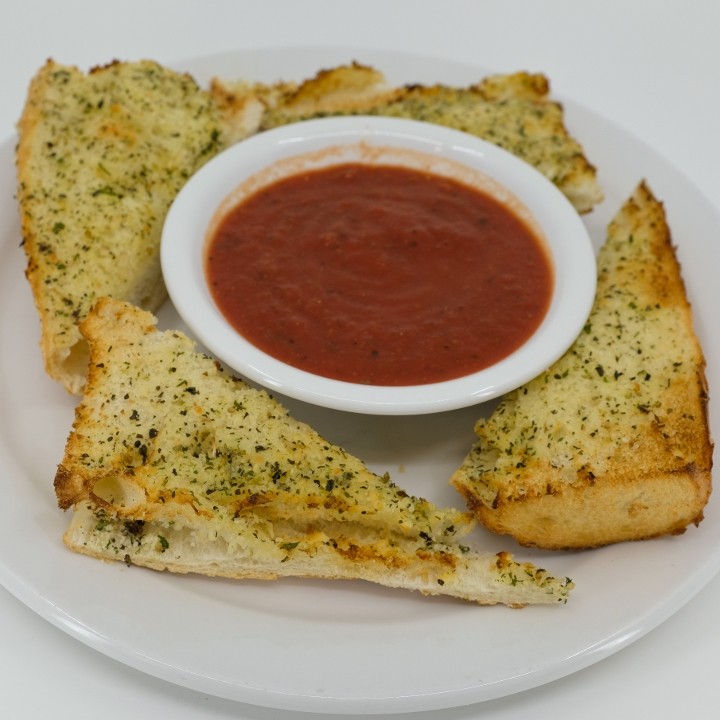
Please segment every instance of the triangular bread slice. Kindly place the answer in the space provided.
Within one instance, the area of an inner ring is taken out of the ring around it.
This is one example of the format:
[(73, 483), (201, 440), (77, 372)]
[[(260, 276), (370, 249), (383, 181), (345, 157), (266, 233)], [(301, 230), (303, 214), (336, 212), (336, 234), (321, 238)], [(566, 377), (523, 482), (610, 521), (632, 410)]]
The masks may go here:
[(612, 221), (598, 259), (598, 285), (595, 303), (583, 332), (566, 354), (543, 374), (504, 397), (490, 417), (476, 424), (478, 441), (451, 481), (483, 524), (492, 531), (513, 536), (523, 545), (552, 549), (591, 547), (684, 532), (688, 525), (700, 522), (711, 491), (712, 446), (707, 417), (707, 391), (704, 356), (693, 328), (693, 318), (662, 205), (643, 182)]
[(589, 212), (603, 197), (595, 170), (578, 142), (567, 130), (563, 106), (551, 99), (549, 81), (543, 74), (523, 72), (488, 76), (472, 86), (424, 85), (391, 86), (380, 70), (359, 62), (323, 70), (301, 83), (256, 84), (217, 78), (210, 84), (230, 134), (235, 126), (239, 138), (246, 136), (253, 123), (258, 131), (301, 120), (337, 115), (381, 115), (431, 122), (467, 132), (497, 145), (525, 160), (558, 186), (580, 213)]
[(75, 508), (64, 542), (76, 552), (161, 570), (238, 578), (275, 578), (285, 576), (362, 579), (384, 585), (458, 597), (484, 604), (565, 603), (573, 582), (555, 577), (529, 563), (517, 562), (507, 552), (493, 553), (471, 549), (466, 536), (476, 523), (467, 512), (441, 508), (409, 494), (291, 416), (275, 399), (228, 374), (211, 358), (197, 351), (192, 341), (178, 331), (158, 331), (153, 315), (117, 300), (101, 299), (81, 325), (91, 351), (88, 381), (54, 483), (61, 508)]
[(49, 59), (32, 80), (18, 127), (17, 164), (19, 204), (29, 280), (41, 322), (41, 346), (47, 373), (73, 393), (79, 393), (85, 380), (87, 352), (77, 324), (100, 296), (109, 295), (155, 310), (166, 296), (160, 269), (159, 248), (162, 225), (168, 208), (187, 178), (220, 148), (220, 119), (213, 98), (188, 75), (179, 74), (150, 61), (117, 62), (85, 72)]

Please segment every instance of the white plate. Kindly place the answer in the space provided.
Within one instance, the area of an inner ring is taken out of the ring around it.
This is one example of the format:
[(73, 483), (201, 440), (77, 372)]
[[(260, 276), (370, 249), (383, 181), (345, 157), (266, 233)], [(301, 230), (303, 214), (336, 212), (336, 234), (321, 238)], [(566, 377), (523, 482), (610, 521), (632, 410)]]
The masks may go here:
[[(391, 713), (438, 709), (487, 700), (543, 684), (581, 669), (622, 648), (660, 624), (699, 591), (720, 567), (720, 522), (717, 497), (711, 498), (704, 523), (679, 537), (585, 552), (547, 553), (524, 551), (502, 538), (486, 536), (488, 549), (509, 549), (577, 582), (568, 605), (515, 610), (481, 607), (350, 582), (235, 582), (155, 573), (119, 564), (108, 565), (65, 551), (60, 538), (68, 520), (56, 507), (51, 481), (73, 418), (73, 400), (43, 374), (38, 348), (38, 324), (26, 282), (14, 196), (13, 137), (0, 145), (0, 397), (0, 581), (23, 602), (71, 635), (113, 658), (153, 675), (206, 693), (265, 706), (319, 712)], [(658, 155), (614, 125), (564, 99), (569, 125), (598, 164), (608, 200), (585, 222), (598, 243), (607, 221), (643, 177), (666, 205), (708, 363), (711, 397), (720, 360), (720, 334), (711, 332), (720, 297), (715, 270), (720, 267), (719, 214), (693, 186)], [(288, 401), (292, 411), (411, 490), (445, 505), (459, 502), (446, 480), (468, 448), (478, 407), (443, 414), (400, 418), (345, 414)], [(302, 49), (242, 52), (182, 64), (204, 82), (212, 73), (265, 80), (306, 77), (325, 67), (358, 58), (385, 70), (391, 81), (472, 83), (484, 74), (483, 70), (437, 59), (358, 50)], [(160, 317), (164, 327), (179, 324), (173, 309), (166, 306)], [(720, 405), (711, 403), (711, 424), (720, 437)]]

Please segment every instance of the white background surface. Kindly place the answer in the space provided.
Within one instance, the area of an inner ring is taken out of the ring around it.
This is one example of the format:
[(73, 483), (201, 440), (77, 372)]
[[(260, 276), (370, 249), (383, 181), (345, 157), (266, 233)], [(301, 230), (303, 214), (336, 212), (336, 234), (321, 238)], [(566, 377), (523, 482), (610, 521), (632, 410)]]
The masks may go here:
[[(215, 0), (105, 3), (26, 1), (6, 3), (0, 13), (0, 138), (10, 137), (24, 100), (27, 83), (47, 57), (86, 68), (113, 59), (153, 58), (162, 62), (238, 48), (297, 45), (349, 45), (419, 52), (473, 63), (505, 72), (521, 69), (545, 72), (551, 79), (554, 93), (572, 98), (641, 137), (687, 175), (720, 209), (720, 141), (717, 130), (720, 115), (720, 40), (720, 6), (711, 0), (695, 2), (606, 0), (602, 3), (540, 0), (516, 2), (389, 0), (251, 2)], [(714, 579), (694, 600), (650, 635), (592, 667), (544, 687), (480, 705), (418, 716), (448, 720), (577, 717), (589, 719), (641, 714), (660, 718), (715, 718), (720, 691), (717, 679), (720, 633), (716, 609), (720, 604), (720, 579)], [(108, 659), (68, 637), (0, 590), (0, 715), (10, 718), (83, 718), (101, 715), (107, 719), (134, 717), (286, 719), (300, 716), (225, 702), (155, 680)]]

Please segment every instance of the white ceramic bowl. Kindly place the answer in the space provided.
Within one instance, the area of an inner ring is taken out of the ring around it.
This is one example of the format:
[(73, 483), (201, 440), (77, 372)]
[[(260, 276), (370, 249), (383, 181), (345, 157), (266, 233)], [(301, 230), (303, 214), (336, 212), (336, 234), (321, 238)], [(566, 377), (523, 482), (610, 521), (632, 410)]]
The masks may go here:
[[(503, 394), (541, 373), (567, 350), (582, 329), (592, 305), (596, 284), (595, 254), (585, 226), (565, 196), (529, 164), (491, 144), (464, 133), (428, 123), (381, 117), (340, 117), (296, 123), (261, 133), (233, 146), (211, 160), (188, 181), (174, 202), (165, 221), (161, 249), (162, 270), (171, 300), (184, 321), (206, 349), (239, 374), (273, 391), (314, 404), (352, 412), (394, 415), (432, 413), (477, 404)], [(231, 206), (262, 185), (302, 170), (357, 160), (426, 168), (489, 189), (521, 211), (547, 244), (554, 270), (554, 288), (549, 310), (534, 335), (514, 353), (487, 369), (453, 380), (414, 386), (368, 386), (325, 378), (294, 368), (262, 352), (233, 329), (215, 305), (206, 283), (204, 254), (207, 235), (220, 208)]]

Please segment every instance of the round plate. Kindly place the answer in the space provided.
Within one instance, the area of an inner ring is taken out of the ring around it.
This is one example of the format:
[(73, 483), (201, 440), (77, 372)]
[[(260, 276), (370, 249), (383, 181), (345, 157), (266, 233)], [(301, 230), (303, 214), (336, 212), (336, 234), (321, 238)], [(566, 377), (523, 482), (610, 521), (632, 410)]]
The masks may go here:
[[(0, 391), (4, 407), (0, 427), (0, 581), (23, 602), (77, 639), (130, 666), (201, 692), (265, 706), (314, 712), (383, 713), (432, 710), (483, 701), (531, 688), (584, 668), (624, 647), (665, 620), (704, 586), (720, 567), (720, 498), (712, 496), (703, 523), (682, 536), (585, 552), (547, 553), (522, 550), (503, 538), (482, 534), (479, 538), (491, 550), (505, 549), (574, 580), (577, 586), (567, 606), (523, 608), (483, 607), (386, 589), (358, 582), (294, 580), (271, 582), (237, 582), (156, 573), (122, 564), (106, 564), (66, 551), (60, 539), (69, 519), (57, 509), (52, 482), (73, 418), (74, 401), (44, 375), (38, 347), (39, 326), (26, 280), (14, 192), (13, 137), (0, 144)], [(720, 267), (719, 214), (687, 180), (653, 151), (613, 124), (563, 98), (569, 126), (598, 165), (607, 200), (584, 221), (596, 243), (601, 243), (607, 222), (643, 177), (665, 203), (708, 364), (711, 398), (720, 372), (720, 340), (715, 321), (720, 295), (715, 271)], [(288, 400), (292, 412), (409, 490), (446, 506), (461, 503), (446, 481), (472, 443), (474, 421), (488, 406), (472, 407), (437, 415), (398, 417), (357, 416)], [(350, 48), (249, 51), (178, 64), (204, 82), (212, 73), (263, 80), (308, 77), (321, 68), (357, 59), (385, 70), (390, 82), (473, 83), (487, 71), (442, 60)], [(182, 326), (170, 304), (160, 313), (163, 327)], [(720, 406), (710, 402), (713, 433), (720, 437)]]
[[(233, 146), (206, 163), (183, 187), (167, 215), (162, 235), (161, 258), (166, 287), (177, 312), (208, 350), (239, 374), (276, 392), (324, 407), (371, 414), (410, 415), (452, 410), (493, 399), (538, 375), (562, 355), (580, 333), (591, 309), (596, 287), (595, 253), (588, 233), (576, 210), (561, 192), (536, 169), (503, 149), (462, 132), (432, 124), (395, 118), (361, 117), (322, 118), (287, 125), (259, 134)], [(384, 386), (346, 382), (305, 372), (265, 353), (238, 333), (218, 308), (210, 292), (205, 272), (207, 241), (223, 214), (261, 187), (296, 173), (349, 162), (401, 166), (450, 177), (490, 194), (525, 220), (545, 245), (553, 266), (554, 282), (549, 309), (536, 331), (514, 352), (485, 369), (455, 379), (422, 385)]]

